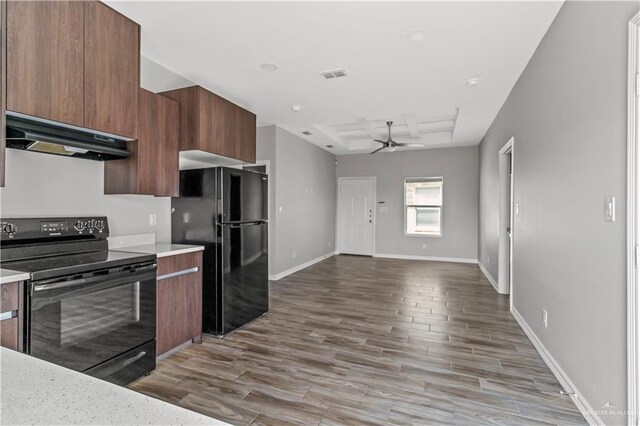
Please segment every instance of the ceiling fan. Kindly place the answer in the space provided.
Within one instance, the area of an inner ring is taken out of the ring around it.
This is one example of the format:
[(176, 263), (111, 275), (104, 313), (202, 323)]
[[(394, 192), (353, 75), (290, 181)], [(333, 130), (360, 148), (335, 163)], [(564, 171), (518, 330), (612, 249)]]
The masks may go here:
[(391, 136), (391, 127), (393, 123), (392, 121), (387, 121), (386, 123), (388, 127), (388, 139), (385, 141), (374, 139), (374, 141), (382, 144), (383, 146), (371, 152), (370, 154), (374, 154), (384, 149), (388, 148), (392, 148), (392, 152), (398, 147), (423, 147), (423, 144), (411, 143), (399, 143), (394, 141)]

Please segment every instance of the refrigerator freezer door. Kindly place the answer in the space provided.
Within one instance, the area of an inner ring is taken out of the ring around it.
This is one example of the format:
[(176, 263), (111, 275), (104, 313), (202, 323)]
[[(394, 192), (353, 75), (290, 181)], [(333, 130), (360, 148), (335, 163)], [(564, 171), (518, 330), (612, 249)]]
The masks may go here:
[(221, 189), (222, 209), (221, 223), (237, 223), (261, 221), (267, 220), (268, 210), (267, 206), (268, 200), (268, 186), (267, 175), (261, 173), (248, 171), (240, 169), (220, 168), (222, 185)]
[(255, 319), (268, 311), (268, 238), (267, 223), (256, 223), (243, 225), (223, 225), (219, 227), (221, 234), (221, 255), (218, 260), (221, 267), (217, 273), (222, 282), (222, 314), (219, 320), (220, 330), (219, 334), (225, 334)]

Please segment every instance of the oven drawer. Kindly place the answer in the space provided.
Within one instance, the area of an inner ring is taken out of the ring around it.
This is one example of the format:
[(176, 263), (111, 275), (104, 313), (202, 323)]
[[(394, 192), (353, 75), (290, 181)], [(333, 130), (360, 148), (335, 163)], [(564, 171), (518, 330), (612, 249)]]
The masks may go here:
[(156, 361), (155, 340), (149, 342), (88, 370), (85, 373), (112, 383), (120, 385), (125, 385), (137, 379), (154, 370), (156, 365)]

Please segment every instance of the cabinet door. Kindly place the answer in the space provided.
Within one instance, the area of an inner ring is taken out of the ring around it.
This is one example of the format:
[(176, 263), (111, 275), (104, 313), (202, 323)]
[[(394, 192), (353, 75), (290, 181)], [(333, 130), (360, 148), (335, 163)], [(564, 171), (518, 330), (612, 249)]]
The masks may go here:
[(247, 110), (241, 109), (241, 118), (239, 122), (239, 134), (238, 143), (240, 148), (239, 159), (249, 163), (255, 163), (256, 159), (256, 115)]
[(83, 126), (83, 19), (83, 3), (75, 1), (8, 1), (7, 9), (7, 109), (13, 111), (79, 126)]
[(85, 127), (135, 139), (137, 138), (138, 124), (138, 91), (140, 83), (140, 29), (139, 25), (105, 5), (96, 1), (83, 2), (85, 10), (84, 33), (84, 121)]
[(136, 194), (162, 196), (179, 196), (179, 161), (178, 156), (179, 108), (177, 102), (165, 97), (143, 89), (139, 89), (139, 121), (138, 140), (128, 142), (129, 157), (127, 159), (104, 162), (104, 194)]
[(7, 317), (0, 320), (0, 346), (16, 350), (22, 350), (21, 342), (22, 330), (21, 306), (22, 302), (20, 295), (21, 291), (21, 283), (16, 282), (7, 284), (0, 285), (0, 313)]
[(201, 252), (166, 257), (158, 259), (157, 310), (157, 354), (160, 355), (190, 340), (200, 341), (202, 326), (202, 256)]
[(179, 160), (178, 156), (179, 108), (176, 101), (140, 88), (140, 123), (138, 141), (139, 168), (138, 173), (140, 185), (140, 192), (161, 196), (172, 196), (177, 197), (179, 193)]
[(199, 96), (200, 108), (199, 107), (200, 118), (199, 147), (200, 149), (214, 154), (234, 158), (233, 142), (229, 140), (233, 135), (236, 120), (235, 105), (224, 99), (204, 89), (200, 88), (201, 92)]

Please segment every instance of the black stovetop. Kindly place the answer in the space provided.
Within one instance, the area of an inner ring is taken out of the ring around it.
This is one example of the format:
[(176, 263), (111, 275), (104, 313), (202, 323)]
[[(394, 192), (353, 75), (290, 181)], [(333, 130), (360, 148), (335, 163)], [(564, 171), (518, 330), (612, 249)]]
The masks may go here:
[(53, 256), (20, 260), (0, 263), (1, 268), (23, 272), (27, 272), (31, 274), (31, 280), (33, 281), (65, 276), (114, 268), (132, 264), (145, 263), (155, 261), (155, 255), (139, 253), (112, 251), (98, 251), (94, 252)]

